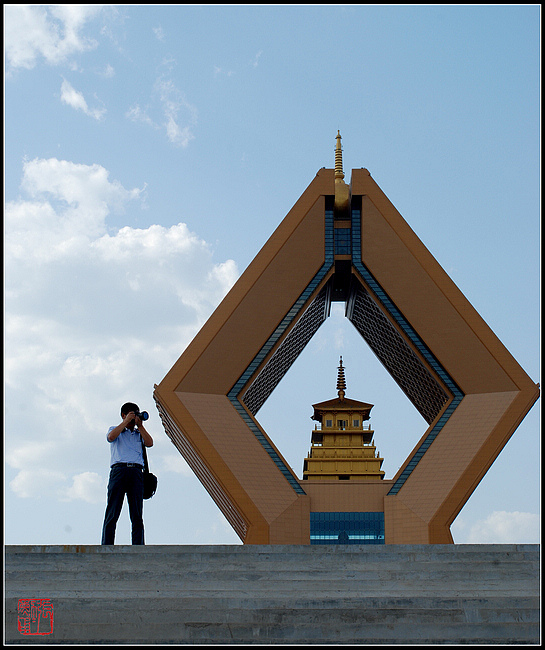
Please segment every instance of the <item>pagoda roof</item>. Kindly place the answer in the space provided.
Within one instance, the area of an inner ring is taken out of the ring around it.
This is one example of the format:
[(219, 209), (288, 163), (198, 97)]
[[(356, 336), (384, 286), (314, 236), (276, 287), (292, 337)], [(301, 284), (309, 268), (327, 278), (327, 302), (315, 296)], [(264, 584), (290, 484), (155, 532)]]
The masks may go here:
[(323, 410), (340, 409), (345, 410), (349, 409), (370, 410), (374, 405), (345, 397), (341, 399), (338, 397), (333, 399), (327, 400), (313, 405), (313, 409)]
[(314, 413), (311, 419), (322, 421), (321, 420), (320, 414), (326, 411), (350, 411), (354, 410), (361, 411), (366, 411), (369, 413), (373, 406), (374, 405), (345, 397), (343, 398), (338, 397), (333, 399), (327, 400), (313, 405)]

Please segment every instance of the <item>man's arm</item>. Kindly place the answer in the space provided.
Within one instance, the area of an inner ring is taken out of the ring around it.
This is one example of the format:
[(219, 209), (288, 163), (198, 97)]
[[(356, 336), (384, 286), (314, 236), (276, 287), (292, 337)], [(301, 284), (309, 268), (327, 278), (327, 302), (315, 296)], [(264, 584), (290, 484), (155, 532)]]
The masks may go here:
[(146, 447), (152, 447), (154, 443), (152, 438), (145, 428), (140, 418), (137, 418), (137, 426)]
[(108, 437), (109, 442), (113, 442), (120, 434), (130, 423), (134, 418), (134, 413), (127, 414), (122, 422), (109, 432)]

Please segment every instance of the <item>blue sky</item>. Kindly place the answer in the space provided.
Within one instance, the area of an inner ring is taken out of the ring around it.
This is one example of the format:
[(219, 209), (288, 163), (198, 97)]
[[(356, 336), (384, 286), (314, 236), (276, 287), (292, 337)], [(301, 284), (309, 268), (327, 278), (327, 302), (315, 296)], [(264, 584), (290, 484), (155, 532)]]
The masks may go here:
[[(240, 541), (163, 432), (151, 393), (322, 166), (334, 167), (335, 134), (342, 131), (345, 172), (365, 166), (405, 219), (531, 378), (540, 382), (540, 5), (380, 6), (349, 5), (261, 6), (4, 5), (5, 117), (5, 543), (95, 544), (100, 542), (109, 460), (106, 430), (118, 421), (119, 405), (132, 399), (151, 414), (148, 428), (156, 440), (149, 461), (159, 480), (158, 494), (145, 505), (146, 541), (151, 544), (232, 544)], [(374, 404), (372, 424), (389, 479), (427, 427), (339, 310), (335, 309), (257, 416), (299, 477), (310, 442), (312, 403), (334, 397), (339, 355), (346, 366), (347, 395)], [(538, 542), (540, 533), (540, 406), (538, 402), (520, 426), (451, 527), (456, 542)], [(123, 510), (115, 542), (130, 543), (127, 509)]]

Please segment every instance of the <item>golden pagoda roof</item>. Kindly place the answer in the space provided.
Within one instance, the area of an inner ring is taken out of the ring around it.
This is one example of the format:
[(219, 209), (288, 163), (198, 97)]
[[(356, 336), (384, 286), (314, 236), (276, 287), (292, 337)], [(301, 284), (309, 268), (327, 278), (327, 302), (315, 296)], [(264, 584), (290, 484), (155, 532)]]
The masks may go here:
[(370, 411), (373, 406), (374, 405), (359, 401), (347, 398), (341, 399), (336, 398), (329, 400), (313, 405), (314, 413), (310, 418), (321, 422), (323, 413), (327, 411), (357, 411), (363, 413), (362, 419), (366, 420), (370, 418)]

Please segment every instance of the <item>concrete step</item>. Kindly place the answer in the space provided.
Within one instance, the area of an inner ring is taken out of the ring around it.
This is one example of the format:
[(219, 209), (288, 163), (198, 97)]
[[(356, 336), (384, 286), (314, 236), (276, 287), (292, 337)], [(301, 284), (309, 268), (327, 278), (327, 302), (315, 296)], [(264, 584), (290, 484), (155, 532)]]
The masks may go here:
[[(535, 545), (443, 545), (439, 546), (224, 546), (6, 547), (5, 577), (6, 595), (6, 639), (13, 643), (172, 643), (203, 644), (294, 643), (298, 644), (411, 643), (537, 643), (539, 638), (540, 605), (539, 590), (539, 547)], [(17, 603), (20, 598), (49, 598), (54, 608), (54, 634), (38, 637), (17, 632)]]

